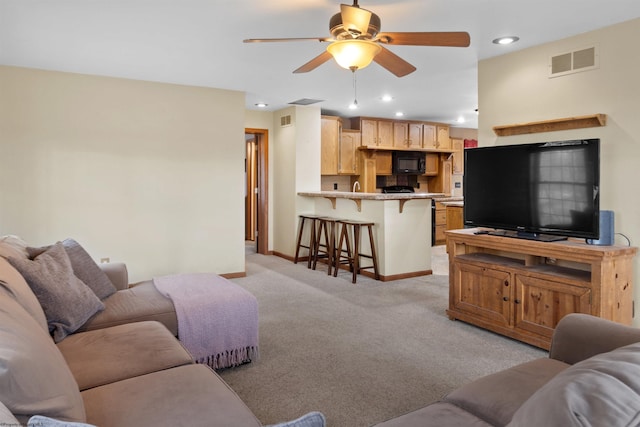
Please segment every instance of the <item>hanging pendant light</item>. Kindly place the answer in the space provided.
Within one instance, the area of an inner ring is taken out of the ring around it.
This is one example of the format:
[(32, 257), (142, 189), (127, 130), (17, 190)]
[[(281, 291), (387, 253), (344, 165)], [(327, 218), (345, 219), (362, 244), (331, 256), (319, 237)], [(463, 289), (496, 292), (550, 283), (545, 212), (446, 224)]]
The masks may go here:
[(373, 59), (382, 49), (377, 43), (367, 40), (355, 40), (341, 40), (333, 42), (327, 47), (327, 51), (331, 54), (339, 65), (346, 69), (362, 69), (369, 65)]

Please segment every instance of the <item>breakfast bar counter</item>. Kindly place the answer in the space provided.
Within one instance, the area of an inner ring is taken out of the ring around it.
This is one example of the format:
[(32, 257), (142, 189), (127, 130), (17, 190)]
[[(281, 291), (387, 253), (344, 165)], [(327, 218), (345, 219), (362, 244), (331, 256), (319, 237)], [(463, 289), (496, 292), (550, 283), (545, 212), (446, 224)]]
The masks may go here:
[[(381, 280), (386, 281), (431, 274), (431, 235), (432, 231), (431, 210), (431, 199), (444, 196), (440, 193), (371, 193), (328, 191), (318, 191), (314, 192), (299, 192), (297, 196), (314, 198), (314, 211), (308, 213), (341, 219), (375, 222), (374, 240), (378, 257), (378, 263)], [(367, 239), (362, 239), (365, 252), (369, 251)]]

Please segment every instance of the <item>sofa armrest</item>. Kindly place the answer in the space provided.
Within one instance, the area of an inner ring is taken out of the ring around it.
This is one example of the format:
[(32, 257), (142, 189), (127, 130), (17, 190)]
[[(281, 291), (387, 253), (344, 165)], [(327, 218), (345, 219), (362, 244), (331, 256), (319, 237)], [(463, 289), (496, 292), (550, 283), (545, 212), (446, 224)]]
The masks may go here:
[(597, 354), (608, 352), (620, 347), (640, 341), (640, 329), (628, 326), (587, 314), (572, 313), (562, 318), (558, 324), (553, 335), (549, 357), (569, 364), (573, 364)]
[(115, 287), (119, 290), (127, 289), (129, 287), (128, 278), (128, 272), (125, 264), (120, 262), (116, 262), (114, 263), (104, 263), (98, 264), (102, 271), (105, 272)]

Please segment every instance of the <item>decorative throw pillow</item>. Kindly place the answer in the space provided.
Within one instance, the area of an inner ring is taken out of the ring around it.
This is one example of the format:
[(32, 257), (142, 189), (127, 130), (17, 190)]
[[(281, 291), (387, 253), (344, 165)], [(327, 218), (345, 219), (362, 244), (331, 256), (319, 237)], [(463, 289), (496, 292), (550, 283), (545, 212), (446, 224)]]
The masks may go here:
[(325, 427), (326, 420), (323, 414), (319, 412), (310, 412), (297, 419), (291, 421), (268, 426), (265, 427)]
[(515, 413), (508, 427), (531, 426), (640, 426), (640, 343), (635, 343), (606, 353), (600, 354), (575, 364), (561, 372), (533, 394)]
[(24, 258), (28, 257), (27, 247), (26, 243), (22, 239), (17, 236), (11, 235), (8, 235), (0, 237), (0, 257), (8, 258), (9, 257)]
[(96, 313), (104, 309), (104, 305), (91, 289), (75, 276), (69, 258), (61, 242), (57, 243), (33, 260), (24, 260), (11, 257), (9, 261), (24, 277), (38, 299), (43, 308), (51, 332), (56, 342), (60, 341), (69, 334), (74, 332)]
[[(117, 290), (108, 277), (100, 268), (84, 248), (74, 239), (67, 238), (62, 243), (69, 258), (75, 275), (87, 285), (102, 300), (116, 292)], [(34, 258), (47, 250), (50, 246), (46, 247), (36, 248), (29, 247), (27, 250), (30, 258)]]
[(30, 417), (37, 414), (64, 420), (82, 422), (86, 421), (85, 408), (78, 386), (61, 353), (50, 337), (15, 299), (6, 294), (0, 293), (0, 400), (23, 426)]
[(43, 416), (37, 415), (30, 418), (28, 422), (27, 427), (96, 427), (93, 425), (84, 423), (63, 421)]

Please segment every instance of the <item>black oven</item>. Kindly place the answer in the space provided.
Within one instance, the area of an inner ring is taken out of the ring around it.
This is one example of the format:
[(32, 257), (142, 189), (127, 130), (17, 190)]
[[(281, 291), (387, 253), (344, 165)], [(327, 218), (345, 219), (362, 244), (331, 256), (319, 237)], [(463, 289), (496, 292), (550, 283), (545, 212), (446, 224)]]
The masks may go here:
[(406, 151), (394, 151), (392, 155), (392, 170), (393, 174), (409, 174), (420, 175), (425, 173), (426, 163), (426, 156), (424, 152)]

